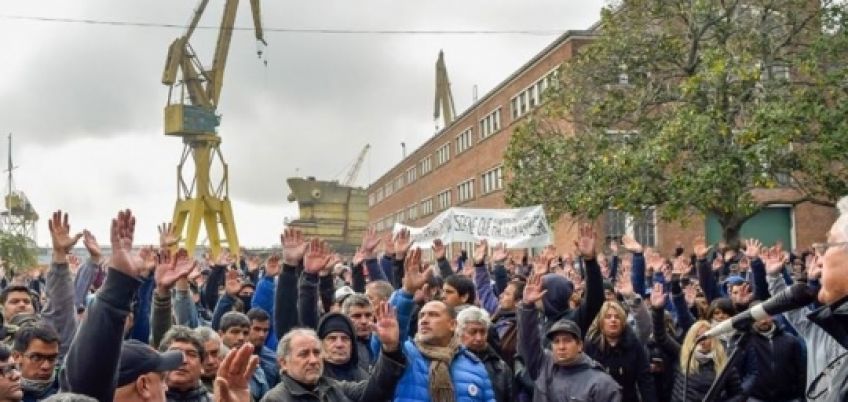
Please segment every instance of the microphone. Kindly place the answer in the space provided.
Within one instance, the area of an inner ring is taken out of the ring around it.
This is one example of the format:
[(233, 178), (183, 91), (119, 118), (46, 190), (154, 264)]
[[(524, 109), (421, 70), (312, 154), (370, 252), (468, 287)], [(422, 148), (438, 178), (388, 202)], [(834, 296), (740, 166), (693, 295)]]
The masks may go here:
[(720, 323), (697, 338), (697, 342), (713, 337), (737, 330), (747, 330), (753, 322), (757, 321), (764, 318), (803, 307), (815, 301), (816, 297), (815, 292), (805, 284), (797, 283), (759, 304)]

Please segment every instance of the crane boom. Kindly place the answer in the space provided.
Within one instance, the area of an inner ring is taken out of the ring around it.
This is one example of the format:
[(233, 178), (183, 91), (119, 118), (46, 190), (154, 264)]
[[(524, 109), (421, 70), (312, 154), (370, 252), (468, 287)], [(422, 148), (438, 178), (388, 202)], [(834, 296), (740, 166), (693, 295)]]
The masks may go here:
[(361, 168), (365, 157), (370, 148), (370, 144), (366, 144), (359, 154), (356, 161), (351, 169), (348, 173), (342, 184), (348, 186), (352, 185), (356, 179)]
[(444, 58), (443, 51), (440, 51), (436, 65), (436, 88), (434, 110), (434, 120), (438, 120), (441, 116), (444, 121), (444, 127), (448, 126), (454, 119), (456, 114), (455, 109), (454, 102), (451, 90)]
[[(182, 137), (184, 146), (182, 155), (177, 171), (177, 195), (172, 222), (175, 232), (179, 234), (190, 254), (194, 254), (201, 223), (205, 227), (211, 253), (215, 257), (222, 251), (221, 244), (225, 241), (232, 253), (238, 254), (239, 246), (232, 209), (228, 193), (228, 166), (224, 160), (220, 147), (221, 139), (216, 130), (221, 121), (217, 110), (220, 98), (227, 58), (235, 23), (239, 0), (226, 0), (215, 49), (213, 63), (209, 69), (204, 68), (189, 42), (210, 0), (200, 0), (183, 35), (170, 44), (161, 82), (169, 87), (168, 101), (165, 107), (164, 134)], [(261, 23), (261, 13), (258, 0), (250, 0), (257, 41), (265, 45)], [(210, 173), (213, 163), (220, 164), (223, 174), (219, 181), (212, 182)], [(194, 168), (193, 177), (183, 176), (184, 165), (193, 162)]]

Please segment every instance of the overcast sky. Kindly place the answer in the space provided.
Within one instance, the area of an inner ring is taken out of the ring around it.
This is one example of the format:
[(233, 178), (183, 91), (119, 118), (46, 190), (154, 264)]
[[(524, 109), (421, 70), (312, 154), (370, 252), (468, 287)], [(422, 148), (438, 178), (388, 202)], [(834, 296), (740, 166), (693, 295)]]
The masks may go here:
[[(401, 141), (412, 151), (433, 134), (434, 65), (439, 49), (444, 49), (458, 114), (471, 104), (474, 85), (484, 95), (559, 35), (429, 35), (330, 34), (267, 32), (266, 66), (258, 60), (251, 31), (238, 31), (233, 35), (219, 112), (224, 116), (219, 131), (223, 141), (221, 148), (230, 168), (230, 193), (241, 244), (248, 246), (268, 246), (277, 242), (284, 217), (297, 217), (297, 205), (288, 202), (285, 178), (296, 175), (338, 180), (366, 142), (372, 146), (356, 184), (366, 186), (401, 159)], [(119, 208), (132, 207), (139, 219), (137, 238), (142, 244), (156, 241), (156, 223), (170, 219), (176, 194), (175, 168), (182, 150), (181, 140), (162, 135), (162, 111), (168, 91), (160, 82), (167, 46), (183, 29), (34, 21), (8, 18), (18, 16), (177, 24), (186, 24), (197, 2), (185, 0), (150, 0), (139, 2), (105, 0), (65, 1), (0, 2), (0, 123), (2, 164), (5, 168), (6, 133), (13, 132), (16, 187), (26, 193), (43, 219), (38, 224), (39, 244), (49, 244), (46, 219), (53, 209), (70, 211), (72, 230), (91, 229), (103, 242), (107, 241), (109, 220)], [(597, 20), (604, 0), (430, 0), (423, 2), (392, 0), (343, 0), (289, 1), (276, 0), (262, 2), (265, 28), (317, 28), (363, 30), (549, 30), (586, 29)], [(211, 64), (216, 31), (200, 29), (191, 41), (203, 64)], [(214, 26), (219, 23), (223, 0), (211, 1), (200, 25)], [(250, 27), (249, 1), (241, 1), (237, 26)]]

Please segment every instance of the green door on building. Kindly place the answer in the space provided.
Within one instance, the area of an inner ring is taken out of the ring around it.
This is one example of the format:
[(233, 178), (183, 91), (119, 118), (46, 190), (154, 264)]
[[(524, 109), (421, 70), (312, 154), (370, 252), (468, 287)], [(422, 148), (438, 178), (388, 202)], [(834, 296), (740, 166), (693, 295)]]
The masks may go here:
[[(740, 235), (741, 239), (755, 238), (760, 240), (766, 246), (773, 246), (777, 240), (783, 241), (784, 249), (791, 249), (795, 246), (792, 241), (792, 213), (790, 207), (770, 207), (763, 210), (745, 222), (742, 227)], [(714, 215), (710, 214), (707, 219), (706, 228), (706, 236), (709, 244), (716, 244), (721, 238), (721, 227), (717, 219)]]

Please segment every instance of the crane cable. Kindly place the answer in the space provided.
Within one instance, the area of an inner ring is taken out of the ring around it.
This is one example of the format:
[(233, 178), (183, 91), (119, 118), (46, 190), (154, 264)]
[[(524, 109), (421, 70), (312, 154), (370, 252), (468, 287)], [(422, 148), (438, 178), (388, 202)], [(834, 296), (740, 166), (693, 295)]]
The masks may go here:
[[(543, 36), (560, 35), (566, 31), (559, 29), (527, 29), (505, 30), (444, 30), (380, 29), (357, 29), (335, 28), (264, 28), (268, 32), (304, 34), (352, 34), (375, 35), (522, 35)], [(80, 18), (49, 17), (37, 16), (10, 15), (0, 14), (0, 19), (66, 23), (153, 28), (162, 28), (185, 29), (187, 25), (162, 23), (88, 19)], [(195, 29), (212, 30), (219, 30), (219, 26), (198, 25)], [(250, 27), (233, 27), (234, 31), (254, 30)]]

